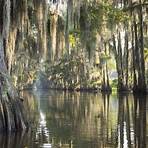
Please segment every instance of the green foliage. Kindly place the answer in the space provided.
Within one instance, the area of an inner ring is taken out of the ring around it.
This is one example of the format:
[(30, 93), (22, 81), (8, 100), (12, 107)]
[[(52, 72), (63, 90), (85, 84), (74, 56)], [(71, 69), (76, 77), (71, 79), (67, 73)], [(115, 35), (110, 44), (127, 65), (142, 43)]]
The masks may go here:
[(27, 52), (18, 52), (15, 57), (16, 59), (14, 60), (18, 60), (20, 61), (15, 63), (17, 64), (13, 65), (12, 71), (13, 75), (12, 76), (12, 80), (15, 86), (19, 88), (21, 88), (29, 84), (32, 84), (33, 82), (36, 78), (37, 70), (39, 66), (39, 65), (36, 60), (32, 58), (31, 60), (30, 57), (30, 56), (25, 53)]
[(94, 5), (90, 4), (88, 7), (88, 21), (90, 22), (92, 30), (93, 29), (95, 29), (100, 30), (103, 26), (104, 24), (103, 23), (107, 22), (109, 26), (113, 26), (113, 24), (118, 24), (118, 23), (127, 21), (129, 18), (128, 14), (121, 8), (115, 8), (115, 6), (112, 6), (114, 5), (107, 3), (109, 2), (103, 3), (105, 2), (99, 2)]
[(120, 8), (116, 8), (112, 6), (108, 6), (107, 13), (107, 20), (108, 24), (112, 26), (114, 24), (116, 24), (127, 21), (129, 18), (128, 14), (127, 13), (123, 11), (124, 10)]
[(81, 69), (83, 66), (82, 58), (80, 56), (74, 55), (68, 55), (70, 56), (65, 55), (58, 63), (50, 68), (48, 72), (52, 77), (51, 79), (54, 83), (55, 81), (56, 87), (71, 88), (77, 88), (79, 84), (77, 81), (77, 76), (78, 78), (81, 74), (81, 72), (84, 73), (81, 70)]
[(145, 48), (144, 51), (145, 62), (148, 62), (148, 48)]
[(90, 23), (90, 28), (93, 29), (97, 30), (101, 29), (101, 28), (103, 21), (104, 12), (104, 8), (102, 4), (97, 4), (99, 5), (89, 5), (88, 8), (88, 20)]
[(88, 66), (85, 61), (82, 55), (79, 55), (74, 52), (76, 51), (73, 51), (71, 55), (69, 55), (65, 54), (60, 60), (59, 62), (52, 66), (48, 68), (47, 72), (49, 75), (50, 81), (53, 82), (55, 88), (74, 89), (81, 89), (81, 88), (85, 89), (89, 89), (96, 88), (100, 82), (98, 78), (98, 72), (91, 69)]
[(116, 88), (117, 88), (118, 82), (118, 81), (119, 80), (115, 79), (110, 82), (111, 86), (113, 89)]
[(111, 56), (106, 54), (103, 52), (100, 54), (100, 60), (101, 64), (103, 64), (110, 60), (111, 58)]

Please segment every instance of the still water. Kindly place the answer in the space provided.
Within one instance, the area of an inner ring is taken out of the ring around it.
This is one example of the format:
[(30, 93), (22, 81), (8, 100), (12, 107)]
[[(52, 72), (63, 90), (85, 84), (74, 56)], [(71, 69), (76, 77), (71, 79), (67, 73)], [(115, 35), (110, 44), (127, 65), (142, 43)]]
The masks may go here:
[(60, 91), (37, 91), (33, 92), (22, 92), (22, 96), (25, 98), (24, 103), (27, 112), (27, 116), (30, 121), (32, 128), (25, 132), (19, 133), (5, 134), (7, 133), (0, 134), (0, 148), (146, 148), (148, 144), (148, 132), (147, 128), (148, 126), (148, 122), (146, 119), (148, 115), (148, 105), (146, 96), (136, 96), (123, 94), (117, 95), (104, 95), (97, 93), (78, 93), (70, 92), (68, 93)]

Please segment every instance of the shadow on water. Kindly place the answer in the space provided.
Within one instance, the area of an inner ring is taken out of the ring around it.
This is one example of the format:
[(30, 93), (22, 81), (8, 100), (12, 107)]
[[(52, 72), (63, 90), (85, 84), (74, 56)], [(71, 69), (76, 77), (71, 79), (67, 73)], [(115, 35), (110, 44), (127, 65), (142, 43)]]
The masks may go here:
[(82, 93), (55, 91), (50, 91), (22, 92), (22, 96), (25, 98), (24, 103), (26, 108), (28, 119), (33, 126), (27, 132), (7, 134), (0, 134), (0, 148), (35, 148), (42, 147), (51, 148), (56, 148), (60, 147), (65, 148), (113, 148), (117, 147), (122, 148), (131, 148), (135, 147), (140, 148), (146, 148), (147, 143), (148, 139), (147, 140), (148, 131), (147, 133), (148, 122), (146, 120), (148, 105), (146, 96), (134, 96), (130, 94), (122, 94), (114, 95), (104, 94)]

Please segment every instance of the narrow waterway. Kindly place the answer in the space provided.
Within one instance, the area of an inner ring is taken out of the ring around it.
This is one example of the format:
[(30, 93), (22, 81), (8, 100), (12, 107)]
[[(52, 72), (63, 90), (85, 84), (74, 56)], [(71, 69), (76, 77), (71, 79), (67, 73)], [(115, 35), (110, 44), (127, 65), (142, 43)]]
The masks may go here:
[(148, 143), (148, 129), (147, 131), (148, 123), (147, 119), (148, 113), (148, 103), (146, 96), (136, 96), (124, 94), (116, 95), (104, 95), (97, 93), (77, 93), (71, 92), (67, 93), (62, 91), (55, 91), (51, 90), (47, 91), (22, 92), (22, 94), (25, 99), (23, 103), (25, 104), (28, 118), (33, 126), (27, 132), (6, 134), (7, 133), (0, 133), (0, 148), (133, 148), (146, 148)]

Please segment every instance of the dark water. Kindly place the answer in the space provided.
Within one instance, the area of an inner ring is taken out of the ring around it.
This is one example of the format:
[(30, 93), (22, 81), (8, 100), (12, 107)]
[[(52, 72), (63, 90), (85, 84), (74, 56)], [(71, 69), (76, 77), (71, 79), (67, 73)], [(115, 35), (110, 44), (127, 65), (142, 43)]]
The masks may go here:
[(34, 92), (23, 92), (22, 94), (25, 99), (24, 103), (26, 107), (28, 120), (29, 118), (33, 126), (29, 131), (20, 133), (5, 134), (0, 134), (0, 148), (146, 148), (148, 143), (148, 129), (147, 131), (148, 123), (147, 119), (148, 113), (148, 105), (146, 96), (135, 96), (123, 94), (121, 95), (107, 95), (88, 93), (66, 93), (58, 91), (38, 91)]

